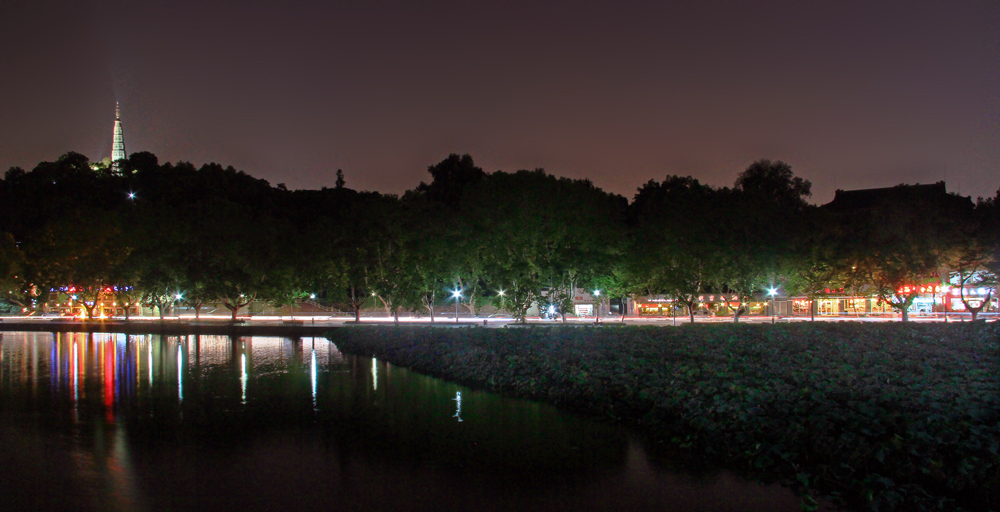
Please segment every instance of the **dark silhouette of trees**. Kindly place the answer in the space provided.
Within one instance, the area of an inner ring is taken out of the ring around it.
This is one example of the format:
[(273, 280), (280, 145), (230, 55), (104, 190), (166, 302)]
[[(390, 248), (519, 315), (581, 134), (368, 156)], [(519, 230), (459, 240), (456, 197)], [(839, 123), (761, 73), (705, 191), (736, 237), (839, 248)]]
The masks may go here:
[[(532, 304), (557, 309), (564, 319), (580, 289), (602, 291), (597, 300), (663, 294), (686, 308), (691, 321), (702, 295), (720, 296), (738, 322), (748, 303), (774, 285), (815, 302), (832, 289), (877, 296), (900, 310), (904, 319), (920, 287), (949, 280), (995, 290), (1000, 261), (999, 197), (972, 201), (943, 193), (943, 185), (907, 187), (844, 195), (821, 209), (807, 203), (811, 186), (782, 161), (759, 160), (738, 175), (732, 188), (714, 188), (689, 177), (672, 176), (640, 186), (631, 204), (585, 180), (560, 179), (541, 170), (486, 173), (467, 155), (453, 154), (427, 169), (432, 178), (399, 197), (349, 189), (340, 170), (334, 188), (292, 191), (219, 164), (161, 163), (153, 153), (130, 154), (118, 175), (74, 152), (27, 170), (11, 168), (0, 182), (0, 283), (5, 307), (31, 313), (43, 311), (51, 299), (74, 300), (94, 317), (100, 304), (111, 302), (127, 315), (137, 302), (156, 308), (162, 317), (174, 304), (187, 304), (199, 317), (205, 304), (221, 304), (234, 319), (255, 300), (279, 306), (309, 298), (355, 314), (375, 299), (396, 319), (403, 308), (437, 317), (443, 306), (454, 307), (453, 291), (461, 290), (461, 305), (472, 316), (489, 302), (523, 320)], [(965, 299), (963, 285), (959, 293), (975, 319), (984, 306)]]

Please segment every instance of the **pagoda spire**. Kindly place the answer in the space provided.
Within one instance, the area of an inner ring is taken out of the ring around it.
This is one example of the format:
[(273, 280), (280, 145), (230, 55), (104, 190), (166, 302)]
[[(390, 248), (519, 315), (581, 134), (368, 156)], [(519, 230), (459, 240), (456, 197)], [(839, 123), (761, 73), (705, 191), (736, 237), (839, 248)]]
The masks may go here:
[(111, 172), (120, 173), (122, 163), (127, 157), (125, 149), (123, 130), (120, 118), (120, 110), (118, 102), (116, 102), (116, 110), (113, 134), (113, 143), (111, 157)]

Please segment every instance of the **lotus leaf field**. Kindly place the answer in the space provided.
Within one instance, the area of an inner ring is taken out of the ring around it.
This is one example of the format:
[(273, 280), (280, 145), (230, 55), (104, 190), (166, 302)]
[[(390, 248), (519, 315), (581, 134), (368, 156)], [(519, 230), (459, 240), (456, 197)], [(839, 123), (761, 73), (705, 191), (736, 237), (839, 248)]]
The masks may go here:
[(936, 324), (890, 323), (810, 323), (767, 325), (688, 325), (681, 328), (643, 327), (537, 327), (517, 329), (388, 327), (350, 327), (330, 332), (330, 338), (342, 351), (379, 357), (397, 365), (508, 395), (530, 398), (637, 426), (657, 442), (761, 480), (782, 482), (801, 494), (803, 510), (815, 509), (817, 498), (858, 510), (1000, 510), (1000, 322)]

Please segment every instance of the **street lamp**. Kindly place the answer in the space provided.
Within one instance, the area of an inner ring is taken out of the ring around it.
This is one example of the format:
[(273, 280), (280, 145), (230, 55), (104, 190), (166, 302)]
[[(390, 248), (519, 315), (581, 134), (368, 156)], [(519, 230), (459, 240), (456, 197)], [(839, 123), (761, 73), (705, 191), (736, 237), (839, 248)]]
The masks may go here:
[(456, 289), (458, 290), (453, 291), (453, 296), (456, 300), (456, 323), (460, 322), (459, 321), (459, 308), (461, 296), (461, 289)]
[(594, 296), (598, 298), (597, 301), (597, 311), (595, 315), (595, 323), (599, 323), (600, 319), (600, 314), (602, 306), (602, 305), (599, 298), (600, 296), (600, 290), (595, 288), (594, 292)]
[(769, 288), (768, 293), (770, 295), (771, 299), (772, 325), (775, 323), (775, 309), (774, 298), (777, 292), (777, 287)]

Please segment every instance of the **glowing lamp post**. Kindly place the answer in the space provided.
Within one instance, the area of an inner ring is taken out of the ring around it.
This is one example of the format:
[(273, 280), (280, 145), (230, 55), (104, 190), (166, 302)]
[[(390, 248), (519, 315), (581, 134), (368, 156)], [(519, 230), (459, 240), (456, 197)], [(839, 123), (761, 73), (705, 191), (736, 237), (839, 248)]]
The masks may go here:
[(459, 309), (461, 294), (461, 289), (460, 289), (453, 291), (453, 297), (455, 298), (456, 302), (456, 323), (460, 322), (459, 321)]
[(600, 290), (594, 290), (594, 295), (597, 299), (597, 311), (595, 314), (595, 323), (599, 323), (602, 305), (599, 298), (600, 296)]
[(768, 293), (770, 295), (771, 299), (772, 325), (775, 323), (775, 300), (774, 298), (777, 292), (777, 287), (769, 288)]

